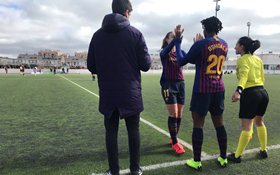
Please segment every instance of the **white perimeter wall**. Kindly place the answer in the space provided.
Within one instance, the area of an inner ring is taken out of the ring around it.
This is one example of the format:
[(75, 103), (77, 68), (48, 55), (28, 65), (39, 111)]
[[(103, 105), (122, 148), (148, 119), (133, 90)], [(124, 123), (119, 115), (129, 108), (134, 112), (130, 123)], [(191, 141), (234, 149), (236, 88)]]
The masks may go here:
[[(72, 74), (90, 74), (90, 72), (86, 69), (69, 69), (69, 73)], [(162, 72), (162, 70), (150, 70), (147, 72), (141, 72), (144, 74), (161, 74)], [(265, 73), (268, 74), (280, 74), (280, 70), (265, 70)], [(19, 74), (19, 69), (8, 69), (8, 73), (11, 74)], [(43, 69), (42, 72), (43, 74), (47, 74), (51, 73), (49, 69)], [(25, 69), (25, 73), (29, 74), (33, 73), (33, 69)], [(184, 73), (189, 73), (194, 74), (195, 72), (195, 70), (184, 70)], [(5, 74), (5, 70), (4, 69), (0, 69), (0, 74)], [(61, 69), (59, 69), (58, 68), (57, 73), (60, 73), (61, 71)], [(232, 72), (235, 73), (235, 71)]]

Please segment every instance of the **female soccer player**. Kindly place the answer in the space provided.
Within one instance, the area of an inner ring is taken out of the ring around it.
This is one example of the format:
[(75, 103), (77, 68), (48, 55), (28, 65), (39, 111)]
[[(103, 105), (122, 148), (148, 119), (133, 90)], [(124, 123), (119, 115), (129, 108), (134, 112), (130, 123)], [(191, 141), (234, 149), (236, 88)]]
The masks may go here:
[(182, 54), (180, 46), (182, 31), (180, 25), (176, 30), (175, 34), (176, 52), (177, 58), (180, 65), (184, 65), (188, 63), (195, 64), (196, 70), (190, 109), (192, 113), (193, 123), (193, 127), (192, 140), (194, 159), (190, 159), (186, 161), (187, 166), (199, 171), (202, 167), (201, 160), (201, 152), (203, 140), (203, 129), (205, 117), (209, 111), (211, 115), (212, 121), (216, 130), (217, 138), (220, 150), (220, 155), (217, 160), (221, 167), (225, 167), (227, 164), (227, 157), (226, 153), (227, 149), (227, 134), (223, 122), (224, 100), (224, 83), (222, 77), (222, 70), (224, 62), (227, 56), (228, 46), (225, 41), (216, 35), (222, 30), (222, 24), (220, 20), (213, 16), (201, 21), (203, 27), (204, 39), (201, 34), (197, 34), (194, 43), (187, 54)]
[(20, 65), (20, 73), (23, 77), (25, 73), (24, 74), (25, 70), (24, 65)]
[(161, 63), (162, 61), (163, 70), (160, 82), (161, 86), (162, 95), (167, 107), (169, 117), (168, 118), (168, 126), (170, 134), (171, 139), (170, 140), (170, 144), (172, 145), (172, 149), (178, 154), (182, 154), (186, 152), (183, 147), (177, 140), (177, 135), (179, 131), (181, 120), (185, 99), (185, 86), (183, 72), (182, 73), (183, 67), (179, 66), (177, 62), (176, 55), (175, 47), (173, 39), (174, 39), (174, 32), (168, 32), (164, 38), (162, 45), (162, 49), (160, 53)]
[(92, 81), (95, 81), (96, 79), (96, 75), (92, 73), (91, 72), (92, 77)]
[(8, 66), (6, 64), (4, 67), (6, 75), (8, 74)]
[(238, 82), (238, 86), (236, 90), (232, 96), (232, 101), (235, 102), (240, 101), (239, 118), (241, 119), (242, 131), (240, 135), (239, 142), (237, 147), (236, 152), (228, 156), (228, 159), (236, 163), (241, 163), (241, 156), (252, 136), (252, 132), (250, 132), (253, 121), (257, 127), (257, 131), (261, 149), (259, 154), (260, 158), (267, 158), (267, 133), (266, 128), (264, 124), (264, 115), (266, 111), (268, 105), (269, 99), (267, 92), (264, 88), (264, 73), (263, 62), (258, 56), (254, 55), (255, 50), (257, 50), (260, 46), (260, 41), (256, 40), (252, 40), (251, 38), (244, 36), (239, 39), (235, 46), (236, 54), (240, 54), (241, 56), (237, 61), (236, 71)]

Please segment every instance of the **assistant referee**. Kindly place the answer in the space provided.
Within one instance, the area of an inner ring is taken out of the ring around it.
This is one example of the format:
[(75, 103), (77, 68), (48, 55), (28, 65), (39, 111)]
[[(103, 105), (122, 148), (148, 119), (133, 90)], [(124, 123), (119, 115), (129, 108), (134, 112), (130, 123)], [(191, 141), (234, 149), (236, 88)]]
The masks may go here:
[(264, 86), (265, 79), (264, 78), (264, 73), (263, 62), (258, 56), (254, 55), (255, 50), (256, 50), (261, 46), (260, 41), (256, 40), (252, 40), (251, 38), (244, 36), (239, 39), (235, 47), (236, 53), (242, 55), (237, 61), (236, 71), (238, 82), (238, 86), (236, 90), (232, 96), (232, 101), (235, 102), (240, 99), (240, 103), (239, 118), (241, 119), (242, 129), (237, 147), (236, 152), (228, 156), (228, 159), (235, 163), (241, 163), (241, 156), (252, 136), (252, 131), (253, 121), (257, 127), (257, 131), (259, 140), (261, 147), (259, 154), (259, 158), (267, 158), (267, 131), (264, 122), (264, 115), (268, 106), (269, 98), (268, 94)]

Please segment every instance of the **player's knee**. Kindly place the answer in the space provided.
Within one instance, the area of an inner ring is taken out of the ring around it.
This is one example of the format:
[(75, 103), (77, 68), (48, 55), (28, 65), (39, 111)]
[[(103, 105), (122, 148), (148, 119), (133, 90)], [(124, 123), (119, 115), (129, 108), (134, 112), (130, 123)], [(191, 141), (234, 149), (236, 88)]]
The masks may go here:
[(173, 117), (177, 117), (178, 115), (178, 111), (174, 109), (169, 109), (168, 112), (169, 112), (169, 116)]
[(251, 126), (249, 125), (243, 125), (242, 127), (242, 131), (250, 132), (249, 131), (251, 130)]
[(263, 118), (261, 117), (256, 117), (254, 121), (256, 126), (259, 126), (257, 127), (262, 126), (264, 125), (264, 123)]
[(214, 125), (215, 129), (216, 128), (223, 126), (223, 118), (222, 117), (212, 116), (212, 121)]
[(178, 112), (177, 116), (180, 117), (182, 116), (182, 113), (180, 112)]
[(179, 113), (173, 112), (169, 112), (169, 116), (172, 117), (177, 118), (178, 114)]

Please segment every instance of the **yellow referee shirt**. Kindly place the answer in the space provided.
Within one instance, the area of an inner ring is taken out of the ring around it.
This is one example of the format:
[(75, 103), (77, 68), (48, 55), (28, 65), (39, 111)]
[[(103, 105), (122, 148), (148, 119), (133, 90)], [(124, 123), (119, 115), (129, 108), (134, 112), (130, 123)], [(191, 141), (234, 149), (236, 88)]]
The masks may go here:
[(238, 81), (238, 86), (242, 87), (244, 89), (251, 87), (258, 86), (263, 86), (264, 84), (265, 79), (264, 78), (264, 69), (262, 60), (257, 56), (255, 55), (247, 54), (242, 55), (237, 61), (236, 73)]

